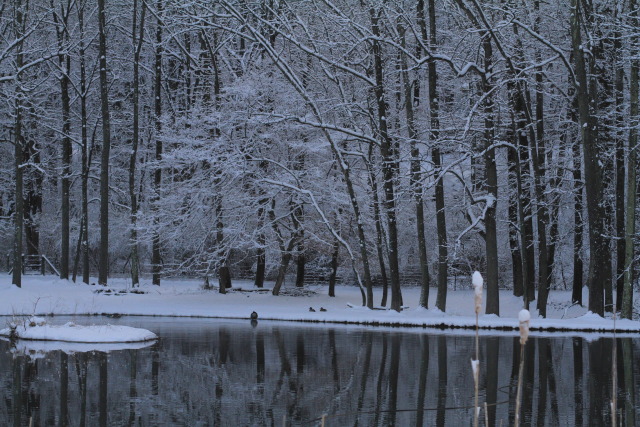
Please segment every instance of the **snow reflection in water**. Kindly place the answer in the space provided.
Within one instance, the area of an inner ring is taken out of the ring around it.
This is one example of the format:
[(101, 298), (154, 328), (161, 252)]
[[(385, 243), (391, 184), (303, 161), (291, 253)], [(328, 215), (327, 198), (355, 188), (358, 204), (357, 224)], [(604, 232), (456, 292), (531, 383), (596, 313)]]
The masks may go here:
[[(77, 349), (55, 349), (33, 357), (4, 341), (0, 343), (0, 418), (12, 425), (58, 425), (82, 426), (133, 425), (243, 426), (282, 425), (285, 417), (289, 425), (318, 425), (322, 414), (327, 414), (326, 426), (362, 425), (467, 425), (472, 421), (473, 385), (470, 363), (474, 343), (473, 336), (434, 334), (427, 330), (399, 330), (260, 322), (254, 328), (247, 322), (196, 319), (124, 318), (107, 321), (150, 329), (162, 338), (157, 344), (144, 348), (81, 352)], [(525, 351), (522, 425), (610, 425), (612, 338), (559, 337), (530, 338)], [(481, 402), (486, 402), (488, 425), (513, 425), (520, 345), (516, 335), (481, 336)], [(624, 425), (634, 425), (640, 339), (621, 338), (617, 340), (618, 406)], [(101, 319), (82, 319), (85, 324)], [(480, 424), (485, 422), (484, 404)]]

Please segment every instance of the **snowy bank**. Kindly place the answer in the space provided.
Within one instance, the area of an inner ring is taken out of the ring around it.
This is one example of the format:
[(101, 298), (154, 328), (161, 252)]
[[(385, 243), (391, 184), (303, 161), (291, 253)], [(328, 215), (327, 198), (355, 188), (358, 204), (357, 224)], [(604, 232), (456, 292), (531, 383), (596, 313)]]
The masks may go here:
[[(25, 315), (119, 315), (164, 316), (247, 319), (254, 310), (260, 320), (297, 321), (307, 322), (440, 328), (475, 328), (474, 292), (470, 282), (449, 291), (447, 299), (447, 312), (419, 307), (420, 287), (403, 287), (403, 302), (408, 308), (400, 312), (379, 309), (371, 310), (361, 306), (360, 290), (354, 286), (336, 286), (336, 297), (329, 297), (327, 286), (306, 287), (304, 295), (297, 295), (294, 288), (284, 287), (281, 296), (273, 296), (268, 292), (270, 284), (258, 292), (251, 282), (235, 281), (233, 288), (223, 295), (214, 290), (202, 290), (202, 280), (186, 279), (165, 279), (160, 287), (145, 282), (132, 293), (127, 279), (110, 279), (108, 288), (78, 284), (48, 276), (25, 276), (22, 289), (10, 284), (10, 276), (0, 276), (0, 315), (10, 316)], [(531, 307), (531, 331), (613, 332), (615, 320), (590, 314), (586, 307), (571, 304), (571, 291), (554, 290), (550, 293), (546, 319), (538, 317), (534, 301)], [(480, 315), (479, 328), (490, 330), (518, 330), (518, 313), (522, 307), (522, 300), (513, 296), (509, 290), (500, 290), (500, 316)], [(615, 322), (615, 330), (619, 332), (640, 333), (640, 322), (620, 319)], [(375, 304), (380, 302), (381, 290), (377, 288), (373, 291)], [(437, 289), (432, 289), (429, 299), (431, 307), (435, 301)], [(588, 302), (588, 296), (585, 288), (583, 301)]]
[(83, 326), (70, 322), (63, 325), (50, 325), (42, 318), (33, 317), (22, 321), (12, 322), (9, 327), (0, 330), (0, 336), (8, 337), (14, 339), (69, 342), (78, 343), (125, 343), (150, 341), (158, 338), (155, 334), (145, 329), (124, 326), (106, 325), (97, 325)]

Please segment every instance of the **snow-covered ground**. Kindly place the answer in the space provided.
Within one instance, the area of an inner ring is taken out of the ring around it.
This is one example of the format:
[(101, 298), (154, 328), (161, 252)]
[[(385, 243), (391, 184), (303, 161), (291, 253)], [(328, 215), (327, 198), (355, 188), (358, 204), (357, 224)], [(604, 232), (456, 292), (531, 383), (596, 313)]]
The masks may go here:
[[(193, 316), (219, 318), (249, 318), (254, 310), (262, 320), (350, 323), (372, 325), (471, 328), (475, 327), (474, 293), (469, 282), (465, 290), (449, 290), (446, 314), (434, 309), (426, 310), (418, 306), (420, 289), (416, 287), (404, 287), (402, 291), (405, 308), (401, 313), (388, 310), (370, 310), (361, 306), (360, 289), (350, 286), (337, 286), (335, 298), (328, 297), (326, 286), (306, 287), (303, 295), (295, 295), (295, 289), (286, 286), (280, 296), (271, 296), (269, 282), (263, 291), (257, 291), (250, 282), (234, 282), (234, 288), (224, 295), (214, 290), (203, 291), (201, 279), (165, 279), (160, 287), (152, 286), (147, 280), (137, 289), (145, 293), (131, 293), (130, 281), (126, 279), (110, 279), (109, 287), (91, 286), (64, 281), (51, 276), (24, 276), (22, 289), (12, 286), (10, 276), (3, 274), (0, 278), (0, 315), (8, 316), (6, 323), (12, 318), (19, 316), (44, 315), (100, 315)], [(538, 318), (534, 302), (531, 307), (531, 330), (610, 331), (614, 331), (614, 319), (602, 318), (587, 311), (585, 307), (570, 304), (570, 291), (554, 291), (550, 292), (547, 319)], [(500, 316), (480, 315), (479, 326), (486, 329), (518, 329), (518, 311), (522, 308), (522, 300), (513, 296), (509, 290), (500, 291)], [(640, 332), (640, 322), (617, 319), (615, 329), (619, 332)], [(376, 288), (374, 295), (376, 304), (380, 304), (381, 290)], [(431, 289), (430, 307), (435, 304), (436, 289)], [(583, 301), (588, 301), (586, 288)]]

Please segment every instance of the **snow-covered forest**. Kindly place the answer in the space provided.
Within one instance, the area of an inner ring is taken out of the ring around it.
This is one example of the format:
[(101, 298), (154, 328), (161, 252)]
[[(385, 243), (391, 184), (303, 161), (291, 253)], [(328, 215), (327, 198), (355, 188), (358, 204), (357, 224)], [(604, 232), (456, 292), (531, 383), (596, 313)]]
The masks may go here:
[(447, 284), (480, 269), (487, 281), (487, 313), (500, 314), (498, 289), (509, 288), (527, 304), (534, 299), (544, 318), (549, 291), (574, 288), (573, 302), (582, 303), (582, 286), (589, 286), (589, 309), (600, 315), (616, 306), (631, 318), (636, 207), (639, 43), (637, 0), (388, 0), (5, 0), (0, 7), (0, 154), (0, 242), (15, 285), (20, 286), (23, 255), (47, 255), (62, 276), (88, 282), (92, 273), (105, 285), (111, 276), (130, 275), (134, 287), (142, 274), (152, 275), (155, 285), (170, 274), (217, 278), (222, 292), (236, 279), (275, 280), (276, 295), (288, 274), (299, 287), (311, 281), (359, 284), (365, 305), (373, 307), (373, 285), (384, 288), (384, 305), (401, 310), (403, 284), (438, 288), (435, 302), (423, 291), (420, 305), (447, 310)]

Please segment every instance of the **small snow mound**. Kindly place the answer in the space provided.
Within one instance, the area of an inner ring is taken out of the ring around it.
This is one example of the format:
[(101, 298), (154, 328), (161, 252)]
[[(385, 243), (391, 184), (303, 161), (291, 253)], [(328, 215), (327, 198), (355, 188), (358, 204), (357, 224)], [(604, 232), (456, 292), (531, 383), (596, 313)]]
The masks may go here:
[(0, 330), (0, 336), (9, 337), (13, 339), (56, 341), (83, 343), (118, 343), (141, 342), (155, 340), (158, 338), (156, 334), (145, 329), (114, 325), (99, 325), (83, 326), (70, 322), (63, 325), (47, 325), (43, 318), (32, 318), (25, 322), (21, 323), (12, 323), (9, 328)]
[(518, 315), (519, 322), (526, 322), (530, 321), (531, 317), (529, 310), (524, 309), (520, 310), (520, 311)]
[(587, 320), (601, 320), (604, 318), (603, 317), (599, 315), (592, 312), (593, 311), (588, 311), (588, 312), (578, 318), (578, 319)]

